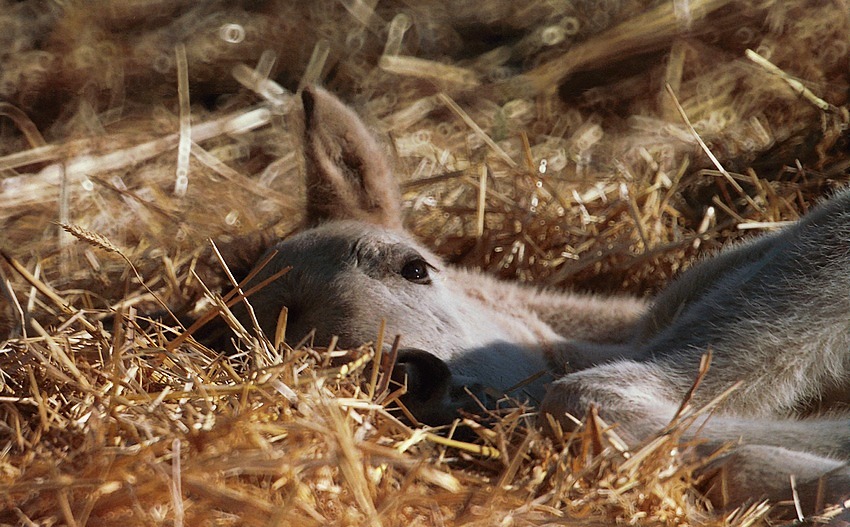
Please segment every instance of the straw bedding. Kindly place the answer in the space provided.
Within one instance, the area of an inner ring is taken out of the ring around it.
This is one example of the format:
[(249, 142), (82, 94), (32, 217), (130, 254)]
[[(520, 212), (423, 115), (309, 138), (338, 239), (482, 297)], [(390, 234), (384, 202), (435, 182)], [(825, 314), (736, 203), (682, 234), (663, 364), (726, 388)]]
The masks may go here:
[(567, 445), (541, 436), (529, 411), (508, 408), (473, 428), (478, 441), (465, 444), (408, 424), (393, 404), (401, 391), (380, 372), (371, 346), (353, 350), (277, 346), (276, 338), (256, 339), (231, 319), (231, 332), (247, 352), (231, 357), (197, 343), (169, 321), (148, 323), (145, 315), (169, 309), (190, 317), (227, 308), (230, 277), (251, 265), (269, 241), (298, 229), (303, 202), (299, 107), (292, 94), (306, 84), (321, 83), (352, 104), (383, 139), (396, 164), (409, 228), (449, 261), (510, 279), (556, 288), (650, 295), (695, 258), (729, 242), (788, 222), (848, 179), (847, 113), (850, 6), (846, 1), (484, 1), (320, 0), (313, 2), (73, 1), (58, 3), (0, 0), (0, 219), (2, 223), (3, 341), (0, 351), (0, 524), (30, 525), (332, 525), (761, 524), (789, 509), (760, 503), (722, 514), (700, 498), (689, 445), (678, 443), (677, 430), (629, 451), (595, 418)]

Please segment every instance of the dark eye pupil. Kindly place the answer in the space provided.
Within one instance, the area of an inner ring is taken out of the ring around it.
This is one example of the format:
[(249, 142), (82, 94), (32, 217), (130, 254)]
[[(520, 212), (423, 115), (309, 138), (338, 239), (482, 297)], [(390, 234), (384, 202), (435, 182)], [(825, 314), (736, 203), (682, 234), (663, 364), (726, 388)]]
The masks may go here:
[(401, 270), (402, 277), (410, 281), (422, 281), (428, 279), (428, 265), (423, 259), (415, 259), (406, 263)]

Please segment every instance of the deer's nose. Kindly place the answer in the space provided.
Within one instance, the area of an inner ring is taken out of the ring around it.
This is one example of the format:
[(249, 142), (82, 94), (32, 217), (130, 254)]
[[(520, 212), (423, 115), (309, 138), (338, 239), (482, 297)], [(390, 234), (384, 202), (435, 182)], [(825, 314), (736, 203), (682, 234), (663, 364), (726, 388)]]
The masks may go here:
[(448, 364), (433, 354), (419, 349), (408, 348), (399, 351), (392, 378), (399, 383), (406, 383), (407, 393), (400, 399), (405, 407), (421, 422), (434, 426), (449, 424), (464, 413), (478, 413), (485, 407), (491, 407), (493, 402), (485, 393), (484, 386), (474, 378), (460, 375), (453, 375)]
[(408, 400), (416, 405), (423, 405), (438, 404), (447, 392), (452, 375), (446, 363), (431, 353), (420, 349), (408, 348), (399, 351), (396, 363), (392, 375), (393, 379), (400, 383), (406, 382)]

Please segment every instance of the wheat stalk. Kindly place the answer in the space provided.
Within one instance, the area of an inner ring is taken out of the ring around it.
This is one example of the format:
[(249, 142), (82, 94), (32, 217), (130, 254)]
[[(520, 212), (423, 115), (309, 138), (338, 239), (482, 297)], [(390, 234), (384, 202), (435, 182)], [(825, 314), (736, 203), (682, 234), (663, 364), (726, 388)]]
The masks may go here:
[(167, 305), (146, 283), (136, 267), (126, 254), (123, 253), (117, 246), (104, 236), (98, 233), (83, 228), (77, 225), (68, 224), (57, 222), (59, 226), (74, 237), (91, 245), (110, 253), (114, 253), (120, 256), (128, 265), (141, 285), (185, 332), (185, 329), (180, 321)]

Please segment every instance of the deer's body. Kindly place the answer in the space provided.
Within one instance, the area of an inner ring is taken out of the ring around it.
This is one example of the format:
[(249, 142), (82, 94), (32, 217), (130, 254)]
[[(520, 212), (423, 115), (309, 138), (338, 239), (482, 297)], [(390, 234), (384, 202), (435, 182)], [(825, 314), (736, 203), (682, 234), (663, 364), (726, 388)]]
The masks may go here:
[[(449, 267), (402, 230), (397, 186), (384, 156), (354, 113), (325, 91), (313, 87), (304, 92), (308, 178), (308, 230), (275, 246), (276, 257), (256, 278), (257, 282), (290, 264), (293, 270), (251, 298), (262, 329), (273, 334), (281, 307), (288, 307), (287, 338), (296, 341), (314, 329), (319, 343), (339, 335), (342, 344), (354, 345), (373, 340), (380, 320), (386, 319), (388, 335), (401, 334), (403, 347), (423, 350), (400, 357), (414, 389), (412, 411), (427, 422), (446, 422), (461, 408), (476, 408), (467, 391), (486, 401), (485, 391), (502, 393), (543, 370), (550, 372), (512, 395), (528, 397), (568, 428), (572, 422), (565, 414), (581, 417), (592, 404), (608, 422), (618, 422), (621, 436), (633, 443), (650, 437), (668, 425), (694, 382), (702, 355), (711, 350), (714, 362), (695, 395), (694, 404), (706, 403), (740, 382), (709, 420), (691, 428), (714, 449), (724, 442), (741, 442), (726, 459), (735, 461), (722, 495), (736, 503), (748, 497), (790, 497), (789, 475), (795, 474), (804, 504), (812, 509), (817, 499), (837, 501), (850, 491), (850, 419), (839, 412), (850, 394), (850, 192), (841, 192), (790, 228), (725, 251), (686, 272), (651, 303), (632, 298), (605, 298), (539, 291)], [(828, 417), (800, 418), (816, 405), (833, 410)]]

